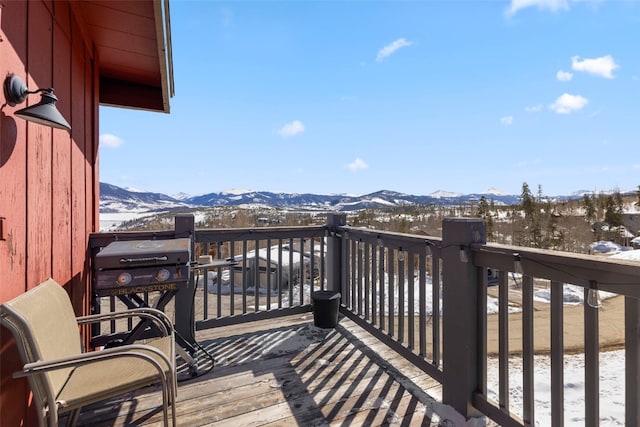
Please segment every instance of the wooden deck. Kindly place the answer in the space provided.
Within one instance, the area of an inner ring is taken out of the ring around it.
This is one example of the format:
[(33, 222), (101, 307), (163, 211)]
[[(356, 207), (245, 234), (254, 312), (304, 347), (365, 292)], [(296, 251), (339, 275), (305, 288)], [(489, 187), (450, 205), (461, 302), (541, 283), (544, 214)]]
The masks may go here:
[[(211, 371), (211, 361), (201, 352), (198, 378), (191, 378), (185, 368), (181, 369), (177, 403), (178, 425), (184, 426), (316, 426), (439, 425), (442, 420), (436, 413), (441, 407), (441, 386), (435, 381), (348, 319), (342, 317), (336, 330), (316, 328), (311, 313), (197, 332), (198, 343), (217, 361)], [(154, 426), (162, 424), (161, 395), (155, 387), (150, 387), (142, 392), (126, 395), (117, 400), (110, 400), (84, 409), (78, 422), (79, 426)]]

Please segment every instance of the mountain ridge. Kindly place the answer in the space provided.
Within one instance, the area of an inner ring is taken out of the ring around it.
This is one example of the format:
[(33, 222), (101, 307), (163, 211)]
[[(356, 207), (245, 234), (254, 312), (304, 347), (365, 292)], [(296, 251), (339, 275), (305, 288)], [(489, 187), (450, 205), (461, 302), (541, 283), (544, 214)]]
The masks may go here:
[[(192, 196), (181, 193), (176, 197), (161, 193), (143, 191), (136, 189), (132, 191), (111, 184), (100, 182), (100, 213), (137, 212), (156, 212), (177, 209), (223, 206), (259, 205), (300, 210), (333, 211), (355, 211), (368, 208), (382, 208), (418, 205), (456, 205), (476, 203), (483, 197), (497, 205), (510, 205), (519, 203), (520, 195), (509, 195), (492, 188), (483, 193), (462, 194), (440, 190), (429, 195), (414, 195), (388, 190), (382, 190), (359, 196), (343, 194), (283, 193), (264, 191), (224, 191)], [(560, 196), (553, 198), (558, 200), (576, 198), (576, 196)]]

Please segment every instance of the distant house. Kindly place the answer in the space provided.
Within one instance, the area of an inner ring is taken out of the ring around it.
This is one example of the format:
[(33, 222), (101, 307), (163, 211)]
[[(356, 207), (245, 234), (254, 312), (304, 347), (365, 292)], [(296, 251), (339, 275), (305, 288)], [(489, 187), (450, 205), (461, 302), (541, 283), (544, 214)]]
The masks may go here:
[[(244, 286), (251, 291), (257, 287), (258, 293), (263, 294), (269, 293), (275, 294), (278, 290), (282, 292), (286, 290), (291, 286), (309, 284), (309, 281), (317, 277), (320, 269), (320, 243), (314, 244), (313, 272), (311, 271), (312, 259), (309, 242), (305, 243), (303, 252), (300, 248), (300, 244), (296, 242), (291, 248), (287, 243), (281, 246), (276, 245), (269, 248), (262, 248), (257, 251), (253, 250), (247, 252), (246, 256), (238, 255), (233, 258), (238, 262), (235, 266), (222, 270), (219, 276), (216, 271), (208, 271), (207, 288), (209, 292), (225, 294), (231, 292), (240, 293)], [(197, 279), (198, 286), (204, 285), (204, 278), (200, 275)], [(302, 271), (304, 275), (304, 280), (300, 280)]]
[[(0, 6), (0, 70), (3, 81), (10, 73), (20, 77), (32, 91), (41, 88), (53, 88), (58, 99), (57, 108), (71, 127), (71, 132), (29, 122), (15, 116), (15, 111), (39, 102), (40, 94), (29, 95), (25, 101), (12, 107), (3, 93), (0, 125), (0, 302), (4, 302), (28, 290), (50, 277), (61, 283), (70, 295), (77, 315), (88, 314), (90, 305), (90, 271), (88, 251), (89, 234), (99, 229), (99, 175), (98, 158), (99, 104), (169, 113), (169, 100), (173, 93), (173, 85), (168, 0), (105, 1), (31, 0), (3, 2)], [(3, 329), (0, 333), (0, 402), (0, 426), (33, 426), (35, 418), (29, 407), (29, 393), (26, 379), (12, 379), (11, 374), (19, 368), (17, 351), (9, 332)]]
[[(311, 255), (307, 246), (303, 252), (297, 244), (290, 248), (289, 245), (283, 245), (281, 250), (276, 246), (260, 249), (257, 254), (254, 250), (247, 253), (245, 262), (246, 268), (245, 272), (247, 287), (252, 288), (257, 284), (260, 289), (282, 290), (291, 285), (300, 284), (300, 273), (303, 265), (305, 278), (307, 280), (314, 276), (316, 272), (311, 273)], [(242, 285), (242, 269), (243, 261), (241, 256), (237, 258), (239, 263), (234, 270), (234, 281), (236, 285)], [(320, 258), (317, 254), (314, 263), (314, 270), (318, 271)], [(319, 249), (319, 244), (313, 249), (316, 254)], [(282, 281), (280, 281), (280, 271), (282, 271)]]
[(635, 212), (633, 213), (622, 213), (622, 222), (626, 229), (635, 235), (640, 235), (640, 213)]

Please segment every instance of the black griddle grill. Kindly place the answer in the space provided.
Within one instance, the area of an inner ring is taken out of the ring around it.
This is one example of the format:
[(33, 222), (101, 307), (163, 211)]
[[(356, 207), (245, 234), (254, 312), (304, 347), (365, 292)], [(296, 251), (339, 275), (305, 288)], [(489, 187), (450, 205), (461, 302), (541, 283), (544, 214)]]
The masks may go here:
[[(187, 288), (190, 276), (191, 238), (178, 238), (174, 239), (140, 240), (121, 240), (111, 242), (94, 256), (94, 295), (116, 297), (130, 309), (148, 307), (147, 300), (138, 294), (157, 291), (161, 294), (152, 307), (162, 311), (172, 298), (183, 288)], [(134, 343), (138, 339), (157, 336), (160, 332), (156, 325), (148, 319), (142, 319), (129, 331), (124, 333), (94, 334), (92, 346), (111, 346)], [(197, 360), (193, 356), (196, 350), (192, 344), (177, 334), (176, 339), (179, 345), (176, 349), (191, 366), (192, 376), (197, 372)]]
[(99, 296), (117, 296), (156, 291), (173, 291), (187, 286), (190, 272), (191, 242), (190, 238), (179, 238), (177, 239), (147, 240), (115, 241), (110, 243), (96, 255), (94, 260), (95, 282), (94, 291)]

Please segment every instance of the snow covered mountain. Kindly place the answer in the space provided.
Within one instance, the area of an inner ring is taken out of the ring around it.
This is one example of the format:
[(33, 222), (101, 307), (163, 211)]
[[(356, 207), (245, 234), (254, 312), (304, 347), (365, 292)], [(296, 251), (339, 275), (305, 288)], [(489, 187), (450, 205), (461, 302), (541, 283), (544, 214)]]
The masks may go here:
[(495, 204), (513, 204), (519, 202), (518, 196), (504, 194), (494, 190), (490, 193), (466, 195), (442, 191), (424, 196), (413, 195), (384, 190), (361, 196), (345, 195), (329, 195), (289, 193), (278, 193), (262, 191), (235, 191), (215, 192), (197, 196), (189, 196), (182, 194), (173, 197), (162, 193), (145, 192), (138, 190), (132, 191), (106, 183), (100, 183), (100, 213), (137, 212), (150, 212), (165, 211), (180, 208), (188, 208), (222, 206), (258, 205), (301, 210), (334, 211), (354, 211), (367, 208), (396, 207), (415, 205), (457, 205), (477, 202), (483, 195), (489, 200), (493, 200)]

